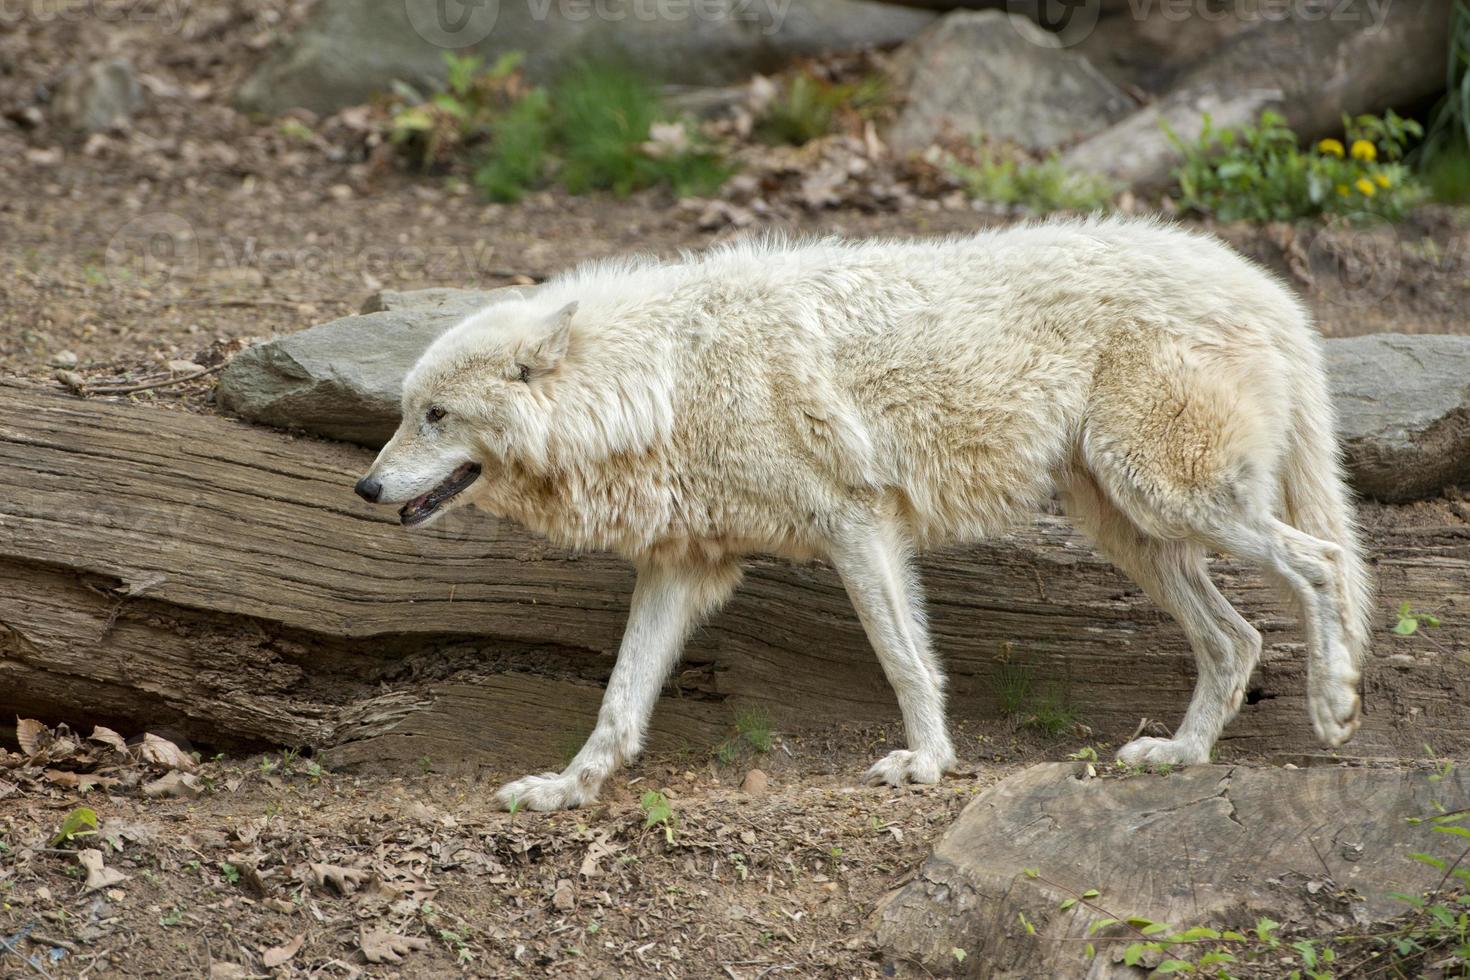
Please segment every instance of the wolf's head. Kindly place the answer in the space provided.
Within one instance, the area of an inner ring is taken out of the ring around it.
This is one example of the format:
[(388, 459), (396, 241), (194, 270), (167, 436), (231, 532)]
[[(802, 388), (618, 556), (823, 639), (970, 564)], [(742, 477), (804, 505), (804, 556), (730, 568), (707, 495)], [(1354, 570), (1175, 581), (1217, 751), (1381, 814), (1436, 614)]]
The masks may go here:
[(466, 319), (437, 339), (405, 378), (400, 426), (355, 489), (368, 502), (402, 505), (399, 512), (403, 526), (419, 526), (463, 502), (465, 491), (509, 462), (537, 463), (545, 460), (551, 413), (551, 394), (570, 343), (577, 303), (548, 312), (544, 303), (526, 300), (497, 304)]

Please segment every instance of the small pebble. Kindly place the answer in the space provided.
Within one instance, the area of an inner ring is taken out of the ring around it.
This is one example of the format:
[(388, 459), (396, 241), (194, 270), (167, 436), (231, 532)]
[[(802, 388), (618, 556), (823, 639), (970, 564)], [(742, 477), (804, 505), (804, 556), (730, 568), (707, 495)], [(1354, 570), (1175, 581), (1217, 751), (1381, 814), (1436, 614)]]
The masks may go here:
[(75, 352), (68, 350), (62, 350), (53, 354), (51, 358), (51, 364), (55, 367), (65, 369), (75, 368), (79, 363), (79, 357)]

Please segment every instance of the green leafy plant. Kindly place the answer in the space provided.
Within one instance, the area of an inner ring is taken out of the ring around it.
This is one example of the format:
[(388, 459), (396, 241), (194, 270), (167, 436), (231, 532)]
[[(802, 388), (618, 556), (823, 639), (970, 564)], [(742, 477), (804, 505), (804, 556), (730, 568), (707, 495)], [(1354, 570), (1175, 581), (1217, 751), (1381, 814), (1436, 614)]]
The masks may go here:
[(765, 142), (799, 146), (831, 133), (844, 115), (861, 120), (871, 118), (884, 103), (888, 94), (886, 81), (878, 74), (867, 76), (855, 82), (837, 83), (820, 78), (808, 71), (802, 71), (782, 81), (777, 95), (765, 107), (755, 125), (755, 134)]
[(1424, 188), (1403, 161), (1409, 143), (1423, 135), (1422, 126), (1390, 111), (1383, 116), (1344, 117), (1344, 139), (1324, 138), (1313, 149), (1304, 151), (1281, 115), (1264, 111), (1255, 125), (1216, 129), (1206, 114), (1199, 137), (1186, 142), (1165, 124), (1161, 124), (1183, 158), (1174, 172), (1179, 203), (1186, 208), (1224, 220), (1289, 221), (1325, 214), (1376, 215), (1395, 221), (1427, 195)]
[(644, 829), (650, 829), (657, 826), (662, 827), (667, 844), (673, 844), (677, 818), (666, 796), (657, 790), (644, 791), (640, 799), (640, 807), (645, 817)]
[(1437, 627), (1441, 624), (1439, 619), (1433, 615), (1412, 609), (1410, 602), (1406, 601), (1400, 605), (1396, 624), (1392, 631), (1398, 635), (1407, 636), (1415, 634), (1421, 626), (1428, 627)]
[(83, 806), (71, 810), (63, 820), (57, 832), (50, 840), (50, 847), (60, 847), (72, 843), (77, 839), (96, 835), (99, 827), (98, 816), (92, 808)]
[(505, 54), (487, 69), (480, 57), (472, 55), (459, 56), (446, 51), (444, 58), (447, 71), (446, 87), (425, 97), (401, 83), (396, 88), (400, 101), (392, 111), (389, 126), (389, 139), (424, 169), (447, 162), (461, 152), (490, 136), (501, 116), (529, 91), (518, 70), (523, 56), (516, 52)]
[(1042, 214), (1059, 210), (1092, 211), (1107, 208), (1118, 191), (1112, 182), (1100, 176), (1075, 172), (1067, 168), (1055, 154), (1037, 161), (984, 142), (977, 142), (969, 159), (949, 158), (946, 168), (959, 182), (971, 198), (997, 204), (1020, 207), (1033, 213)]

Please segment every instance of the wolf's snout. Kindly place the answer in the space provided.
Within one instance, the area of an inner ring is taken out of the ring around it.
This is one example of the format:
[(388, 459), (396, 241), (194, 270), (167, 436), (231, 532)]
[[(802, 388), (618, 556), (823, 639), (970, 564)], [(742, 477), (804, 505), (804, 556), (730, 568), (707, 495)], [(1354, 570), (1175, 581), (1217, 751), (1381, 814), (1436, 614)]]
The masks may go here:
[(371, 503), (377, 503), (381, 497), (382, 485), (380, 481), (369, 476), (365, 476), (356, 483), (355, 492), (365, 500)]

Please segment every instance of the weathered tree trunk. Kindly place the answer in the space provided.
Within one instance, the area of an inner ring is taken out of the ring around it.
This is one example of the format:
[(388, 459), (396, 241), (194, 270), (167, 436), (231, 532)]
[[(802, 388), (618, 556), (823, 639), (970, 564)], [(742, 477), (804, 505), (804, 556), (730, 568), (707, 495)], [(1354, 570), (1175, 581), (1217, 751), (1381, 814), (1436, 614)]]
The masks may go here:
[[(616, 558), (567, 554), (502, 521), (461, 511), (429, 531), (406, 534), (389, 513), (358, 502), (350, 488), (371, 457), (362, 449), (286, 436), (233, 421), (0, 387), (0, 712), (158, 730), (208, 746), (279, 744), (320, 748), (334, 763), (430, 758), (524, 765), (554, 762), (590, 728), (621, 629), (633, 573)], [(933, 554), (923, 561), (934, 633), (952, 674), (952, 717), (996, 717), (1005, 699), (1062, 704), (1102, 736), (1127, 736), (1142, 715), (1175, 724), (1193, 685), (1193, 661), (1178, 629), (1060, 519), (1044, 517), (996, 542)], [(726, 733), (735, 714), (731, 700), (761, 702), (783, 726), (896, 719), (896, 706), (834, 575), (827, 568), (754, 559), (739, 597), (691, 640), (688, 658), (654, 715), (654, 744), (707, 748)], [(1444, 503), (1364, 510), (1383, 589), (1377, 650), (1366, 674), (1367, 719), (1353, 749), (1357, 754), (1417, 753), (1426, 741), (1445, 753), (1470, 745), (1466, 652), (1470, 629), (1470, 525)], [(1264, 665), (1226, 743), (1254, 750), (1304, 751), (1312, 748), (1303, 699), (1303, 660), (1296, 625), (1254, 575), (1224, 561), (1215, 567), (1223, 588), (1267, 637)], [(1440, 613), (1444, 626), (1397, 638), (1388, 629), (1400, 600)]]

